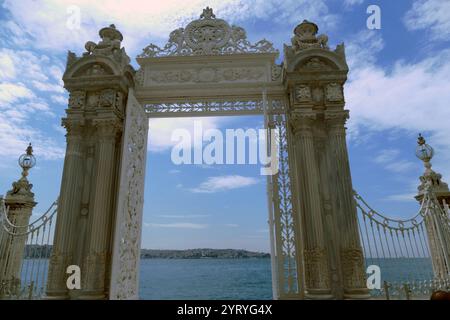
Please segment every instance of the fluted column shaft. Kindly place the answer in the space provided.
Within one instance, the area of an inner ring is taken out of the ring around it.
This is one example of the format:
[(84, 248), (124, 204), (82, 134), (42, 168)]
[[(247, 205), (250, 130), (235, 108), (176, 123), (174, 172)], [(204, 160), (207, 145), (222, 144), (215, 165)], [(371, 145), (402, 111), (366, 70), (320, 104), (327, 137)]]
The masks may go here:
[(333, 183), (335, 187), (335, 205), (337, 212), (337, 226), (339, 238), (339, 250), (342, 274), (344, 287), (343, 298), (355, 299), (360, 298), (368, 298), (369, 296), (366, 284), (365, 263), (359, 236), (356, 205), (353, 196), (353, 190), (346, 142), (345, 123), (348, 116), (348, 111), (341, 111), (337, 113), (326, 113), (325, 116), (328, 128), (328, 136), (329, 140), (328, 147), (333, 160), (332, 175), (334, 179)]
[(63, 124), (67, 130), (66, 141), (67, 139), (67, 146), (60, 192), (58, 203), (58, 212), (54, 240), (54, 244), (49, 265), (49, 273), (47, 287), (47, 298), (62, 299), (68, 298), (68, 293), (65, 280), (67, 266), (72, 263), (73, 253), (76, 242), (76, 222), (80, 211), (81, 193), (83, 182), (84, 145), (83, 138), (84, 123), (80, 121), (64, 119)]
[(106, 292), (108, 285), (105, 281), (108, 264), (111, 252), (110, 251), (111, 224), (114, 216), (113, 212), (114, 196), (113, 188), (114, 186), (116, 162), (115, 157), (116, 145), (119, 123), (117, 119), (110, 119), (106, 120), (94, 120), (97, 134), (96, 153), (96, 168), (95, 172), (93, 193), (91, 198), (93, 203), (90, 212), (88, 214), (88, 223), (90, 230), (88, 233), (90, 236), (85, 250), (85, 259), (83, 262), (83, 282), (81, 298), (86, 299), (101, 299), (106, 297)]
[(293, 115), (291, 121), (294, 135), (295, 145), (295, 162), (298, 167), (296, 171), (297, 175), (297, 184), (300, 193), (299, 204), (303, 229), (302, 231), (304, 244), (305, 276), (306, 295), (308, 298), (323, 299), (332, 298), (331, 294), (329, 276), (329, 269), (324, 241), (319, 184), (319, 174), (315, 155), (312, 125), (314, 117), (306, 117), (302, 115)]

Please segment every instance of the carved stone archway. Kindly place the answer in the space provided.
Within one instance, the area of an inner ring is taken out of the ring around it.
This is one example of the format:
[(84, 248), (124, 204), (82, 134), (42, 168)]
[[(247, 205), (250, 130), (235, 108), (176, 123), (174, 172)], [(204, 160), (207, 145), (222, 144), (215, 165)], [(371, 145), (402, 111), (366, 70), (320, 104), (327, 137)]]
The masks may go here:
[[(172, 32), (168, 43), (162, 48), (151, 44), (136, 58), (140, 68), (136, 73), (129, 64), (130, 60), (121, 46), (122, 35), (113, 25), (100, 30), (101, 42), (86, 42), (86, 51), (81, 58), (69, 52), (66, 71), (63, 78), (66, 89), (70, 92), (69, 105), (63, 124), (67, 130), (67, 145), (54, 246), (50, 263), (47, 297), (57, 299), (130, 299), (138, 297), (139, 258), (148, 121), (147, 117), (164, 117), (230, 115), (264, 115), (266, 126), (277, 131), (279, 150), (279, 173), (268, 178), (269, 217), (274, 299), (295, 299), (366, 298), (364, 263), (357, 229), (344, 127), (348, 114), (344, 109), (343, 87), (348, 71), (342, 44), (331, 52), (325, 35), (317, 36), (318, 27), (313, 23), (305, 21), (295, 28), (291, 46), (285, 46), (283, 64), (275, 64), (278, 53), (268, 41), (262, 40), (252, 45), (247, 39), (245, 30), (216, 17), (210, 8), (206, 8), (198, 19)], [(69, 291), (66, 287), (66, 267), (72, 264), (80, 265), (82, 272), (82, 290)]]

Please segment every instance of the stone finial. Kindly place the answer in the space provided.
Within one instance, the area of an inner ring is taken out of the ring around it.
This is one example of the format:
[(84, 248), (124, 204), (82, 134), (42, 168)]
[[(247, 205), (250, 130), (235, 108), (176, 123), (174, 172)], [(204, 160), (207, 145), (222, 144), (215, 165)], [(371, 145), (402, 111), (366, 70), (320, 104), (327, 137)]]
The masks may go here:
[(209, 7), (206, 7), (203, 11), (201, 15), (200, 14), (200, 19), (203, 19), (208, 20), (216, 18), (215, 14), (213, 13), (213, 9)]
[(328, 36), (323, 34), (317, 36), (318, 30), (319, 30), (318, 26), (314, 23), (307, 20), (305, 20), (294, 29), (294, 36), (291, 40), (293, 48), (296, 52), (300, 50), (311, 48), (320, 48), (324, 49), (329, 50), (328, 43)]

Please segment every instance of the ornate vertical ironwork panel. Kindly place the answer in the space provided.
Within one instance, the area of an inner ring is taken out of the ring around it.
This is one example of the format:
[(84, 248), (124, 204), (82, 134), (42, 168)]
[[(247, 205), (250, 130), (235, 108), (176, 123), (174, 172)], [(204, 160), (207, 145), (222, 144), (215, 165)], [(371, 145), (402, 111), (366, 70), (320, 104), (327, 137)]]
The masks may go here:
[(298, 258), (299, 248), (297, 248), (297, 241), (299, 229), (296, 222), (296, 210), (292, 200), (293, 190), (294, 186), (290, 177), (289, 140), (289, 133), (287, 129), (287, 123), (285, 114), (279, 114), (270, 116), (270, 126), (275, 134), (278, 146), (278, 154), (279, 170), (277, 174), (272, 176), (272, 196), (274, 212), (274, 230), (270, 230), (275, 233), (275, 247), (277, 259), (278, 281), (278, 298), (282, 299), (297, 298), (302, 297), (301, 282), (298, 265)]
[(116, 217), (114, 241), (112, 256), (110, 299), (138, 299), (138, 292), (142, 218), (143, 204), (148, 128), (148, 119), (143, 108), (135, 98), (133, 89), (130, 89), (126, 109), (125, 129), (123, 139), (121, 168)]

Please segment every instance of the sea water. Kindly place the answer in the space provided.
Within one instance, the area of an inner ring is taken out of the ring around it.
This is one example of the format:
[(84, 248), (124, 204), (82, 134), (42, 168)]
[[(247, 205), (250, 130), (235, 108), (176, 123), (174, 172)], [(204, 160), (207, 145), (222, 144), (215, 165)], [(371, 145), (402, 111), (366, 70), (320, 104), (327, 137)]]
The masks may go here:
[[(272, 299), (271, 259), (212, 259), (142, 259), (140, 274), (140, 299), (195, 299)], [(366, 265), (379, 265), (381, 272), (381, 281), (398, 282), (417, 280), (427, 280), (433, 277), (432, 268), (430, 259), (420, 258), (385, 259), (370, 259), (366, 259)]]

